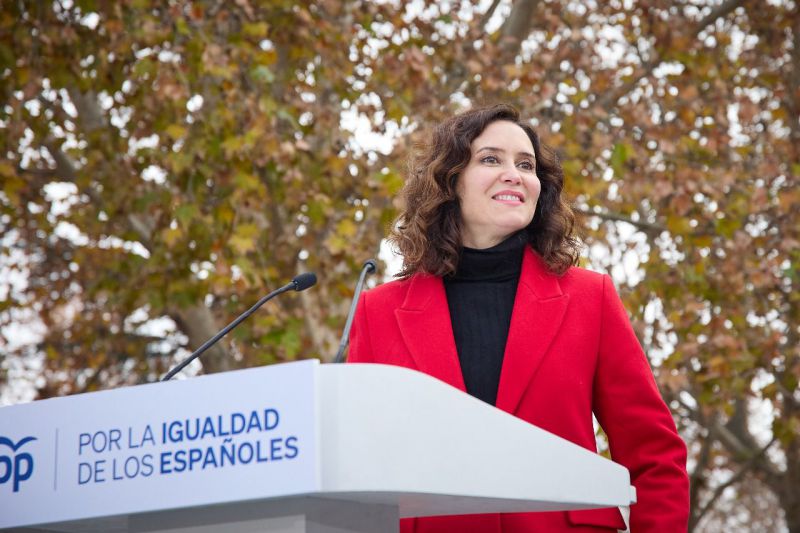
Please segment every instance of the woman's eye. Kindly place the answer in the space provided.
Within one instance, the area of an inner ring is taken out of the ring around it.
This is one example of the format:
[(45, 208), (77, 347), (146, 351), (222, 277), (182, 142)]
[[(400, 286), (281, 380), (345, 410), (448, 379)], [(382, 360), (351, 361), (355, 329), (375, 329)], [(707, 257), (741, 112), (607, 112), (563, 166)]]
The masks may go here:
[(518, 165), (519, 167), (524, 169), (527, 170), (532, 170), (534, 169), (534, 165), (529, 161), (521, 161)]
[(487, 156), (483, 158), (482, 157), (481, 162), (486, 163), (490, 163), (494, 164), (498, 163), (498, 161), (497, 157), (493, 156)]

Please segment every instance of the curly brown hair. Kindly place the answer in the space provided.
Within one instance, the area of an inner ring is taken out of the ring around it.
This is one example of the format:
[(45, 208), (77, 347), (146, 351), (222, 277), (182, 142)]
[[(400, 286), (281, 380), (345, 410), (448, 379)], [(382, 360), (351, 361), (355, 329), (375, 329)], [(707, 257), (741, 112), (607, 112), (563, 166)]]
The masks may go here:
[(390, 242), (403, 258), (403, 269), (396, 275), (403, 279), (422, 272), (440, 276), (455, 274), (462, 246), (461, 233), (462, 223), (460, 201), (456, 191), (458, 177), (471, 158), (471, 144), (490, 123), (503, 120), (511, 122), (523, 129), (530, 139), (534, 149), (536, 174), (541, 183), (541, 190), (533, 219), (525, 229), (527, 240), (553, 273), (561, 274), (578, 261), (579, 241), (573, 234), (575, 217), (571, 209), (561, 196), (564, 182), (564, 174), (555, 152), (543, 143), (530, 125), (522, 121), (518, 111), (510, 105), (500, 104), (471, 110), (451, 117), (434, 128), (429, 140), (418, 147), (417, 153), (410, 163), (409, 176), (401, 193), (404, 206), (394, 225), (389, 237)]

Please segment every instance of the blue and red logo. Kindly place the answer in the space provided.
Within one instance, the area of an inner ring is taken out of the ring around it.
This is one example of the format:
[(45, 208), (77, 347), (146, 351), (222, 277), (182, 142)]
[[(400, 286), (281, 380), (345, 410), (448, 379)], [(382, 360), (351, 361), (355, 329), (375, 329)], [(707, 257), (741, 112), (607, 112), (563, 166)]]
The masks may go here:
[[(37, 439), (31, 436), (22, 438), (16, 445), (13, 441), (6, 437), (0, 436), (0, 486), (5, 484), (11, 480), (13, 492), (18, 492), (20, 484), (28, 479), (32, 476), (34, 469), (34, 460), (32, 454), (25, 452), (18, 452), (24, 445)], [(12, 453), (7, 456), (3, 447), (9, 447)]]

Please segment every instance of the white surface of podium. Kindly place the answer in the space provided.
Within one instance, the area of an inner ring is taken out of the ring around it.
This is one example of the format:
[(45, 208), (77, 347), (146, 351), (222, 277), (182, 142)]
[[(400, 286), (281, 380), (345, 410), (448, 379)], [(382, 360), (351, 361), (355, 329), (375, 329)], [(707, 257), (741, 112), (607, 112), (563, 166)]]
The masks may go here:
[(411, 370), (374, 364), (322, 365), (316, 360), (285, 364), (46, 400), (0, 409), (0, 528), (24, 527), (28, 531), (316, 532), (396, 532), (398, 517), (578, 509), (629, 505), (636, 500), (626, 468), (485, 404), (429, 376)]

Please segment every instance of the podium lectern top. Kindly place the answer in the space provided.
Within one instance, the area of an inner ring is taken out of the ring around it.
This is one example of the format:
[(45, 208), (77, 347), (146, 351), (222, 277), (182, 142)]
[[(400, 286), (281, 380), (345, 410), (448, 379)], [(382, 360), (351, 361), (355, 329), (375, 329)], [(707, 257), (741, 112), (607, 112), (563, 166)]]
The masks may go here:
[(381, 365), (321, 365), (317, 360), (285, 364), (46, 400), (0, 409), (0, 528), (47, 525), (51, 530), (77, 531), (112, 523), (115, 530), (134, 531), (126, 517), (172, 516), (184, 509), (198, 517), (199, 507), (257, 505), (252, 509), (270, 508), (269, 502), (280, 502), (287, 510), (301, 502), (340, 501), (342, 505), (363, 504), (393, 508), (401, 516), (557, 510), (628, 505), (636, 500), (625, 468), (473, 398), (433, 378), (411, 370)]

